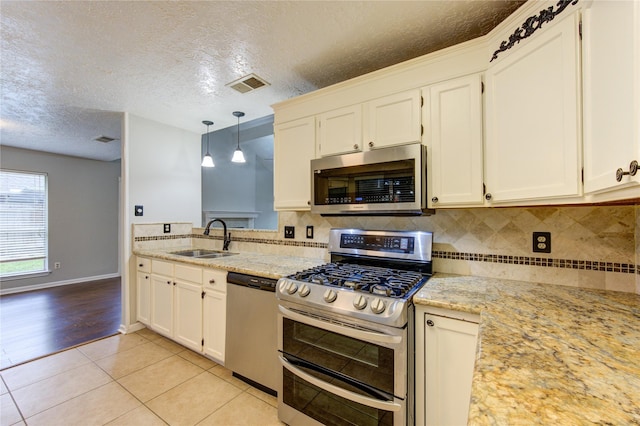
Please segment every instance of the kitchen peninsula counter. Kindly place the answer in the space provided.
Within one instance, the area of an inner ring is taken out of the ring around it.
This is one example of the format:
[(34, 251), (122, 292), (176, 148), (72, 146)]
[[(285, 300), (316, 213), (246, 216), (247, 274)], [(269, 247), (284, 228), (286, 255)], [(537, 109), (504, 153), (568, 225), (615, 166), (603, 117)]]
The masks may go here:
[(171, 247), (173, 248), (148, 250), (143, 249), (133, 250), (134, 255), (139, 256), (186, 263), (203, 267), (214, 268), (241, 273), (276, 279), (310, 268), (326, 263), (325, 259), (319, 259), (300, 257), (244, 252), (212, 259), (199, 258), (170, 254), (177, 251), (194, 249), (191, 247)]
[(414, 297), (415, 304), (476, 313), (481, 316), (469, 414), (469, 425), (551, 424), (640, 424), (640, 296), (635, 294), (478, 277), (435, 274)]

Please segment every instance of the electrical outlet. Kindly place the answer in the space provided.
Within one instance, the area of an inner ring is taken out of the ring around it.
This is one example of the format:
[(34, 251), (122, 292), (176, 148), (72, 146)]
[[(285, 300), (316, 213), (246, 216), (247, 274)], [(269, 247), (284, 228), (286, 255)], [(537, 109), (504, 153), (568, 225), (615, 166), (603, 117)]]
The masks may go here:
[(61, 267), (61, 262), (55, 262), (54, 265), (54, 269), (60, 269)]
[(314, 227), (312, 226), (307, 226), (306, 229), (306, 238), (308, 239), (312, 239), (314, 235)]
[(295, 227), (293, 226), (285, 226), (284, 229), (284, 238), (288, 238), (291, 239), (295, 238)]
[(134, 210), (134, 215), (137, 216), (143, 216), (143, 206), (141, 205), (135, 205)]
[(171, 231), (171, 224), (164, 224), (163, 232), (166, 233), (170, 233)]
[(533, 252), (540, 253), (551, 253), (551, 232), (533, 232)]

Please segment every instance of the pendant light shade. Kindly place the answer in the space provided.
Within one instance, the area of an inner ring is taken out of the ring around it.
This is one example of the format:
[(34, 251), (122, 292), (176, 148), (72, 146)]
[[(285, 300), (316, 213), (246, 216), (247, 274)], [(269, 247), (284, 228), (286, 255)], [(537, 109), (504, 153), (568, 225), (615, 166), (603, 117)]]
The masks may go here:
[(203, 167), (211, 168), (215, 166), (213, 159), (209, 152), (209, 126), (215, 124), (211, 121), (206, 120), (201, 122), (207, 126), (207, 150), (205, 155), (203, 158), (201, 165)]
[(237, 117), (238, 121), (237, 128), (237, 146), (236, 150), (235, 150), (231, 161), (235, 163), (245, 163), (246, 161), (243, 153), (239, 146), (239, 131), (240, 133), (239, 121), (240, 117), (245, 116), (244, 112), (236, 111), (232, 114)]

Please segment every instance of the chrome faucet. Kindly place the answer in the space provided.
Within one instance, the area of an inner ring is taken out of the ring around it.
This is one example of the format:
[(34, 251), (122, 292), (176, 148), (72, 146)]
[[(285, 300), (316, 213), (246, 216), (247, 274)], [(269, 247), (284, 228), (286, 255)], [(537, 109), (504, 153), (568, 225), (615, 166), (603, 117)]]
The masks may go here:
[(204, 234), (205, 235), (209, 235), (210, 231), (210, 228), (213, 222), (217, 222), (216, 221), (221, 223), (223, 227), (223, 250), (228, 250), (229, 245), (231, 241), (231, 233), (227, 233), (227, 226), (225, 222), (221, 219), (217, 218), (208, 222), (205, 229)]

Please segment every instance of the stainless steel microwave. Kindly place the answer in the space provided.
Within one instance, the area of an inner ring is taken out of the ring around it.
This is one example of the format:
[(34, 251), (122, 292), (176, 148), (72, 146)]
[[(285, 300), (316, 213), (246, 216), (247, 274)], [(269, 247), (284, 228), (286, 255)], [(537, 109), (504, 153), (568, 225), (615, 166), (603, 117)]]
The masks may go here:
[(426, 209), (426, 147), (419, 144), (407, 145), (377, 149), (365, 152), (325, 157), (311, 161), (311, 212), (326, 215), (362, 215), (369, 214), (390, 215), (419, 215), (430, 212)]

